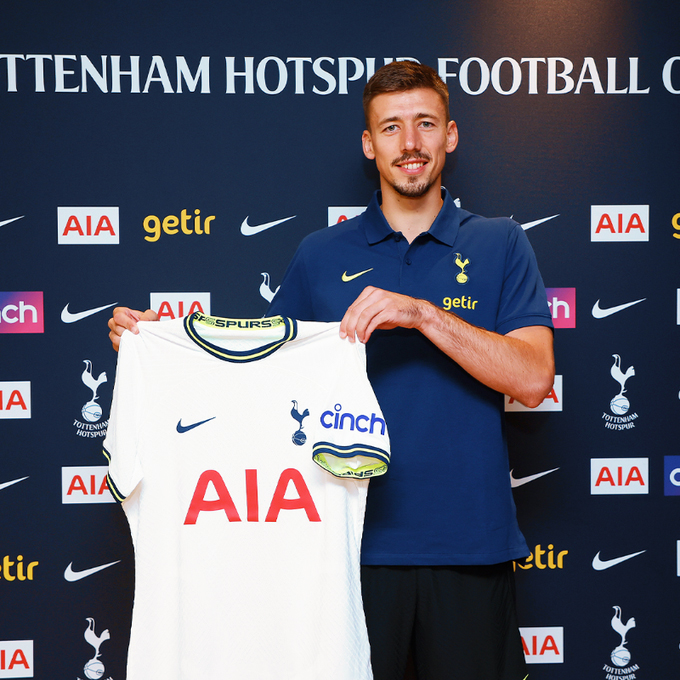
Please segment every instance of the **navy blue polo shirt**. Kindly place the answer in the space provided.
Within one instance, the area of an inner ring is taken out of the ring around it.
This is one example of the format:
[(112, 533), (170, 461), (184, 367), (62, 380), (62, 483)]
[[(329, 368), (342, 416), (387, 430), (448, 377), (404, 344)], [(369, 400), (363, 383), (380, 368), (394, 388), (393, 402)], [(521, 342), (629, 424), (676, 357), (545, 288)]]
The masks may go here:
[[(480, 384), (415, 329), (376, 330), (367, 344), (367, 372), (388, 425), (392, 451), (390, 468), (385, 476), (371, 480), (362, 543), (362, 564), (403, 565), (442, 565), (491, 564), (524, 557), (529, 552), (518, 526), (510, 484), (504, 426), (503, 395)], [(268, 312), (305, 320), (338, 322), (363, 289), (369, 285), (427, 300), (480, 327), (503, 334), (518, 328), (536, 325), (553, 326), (544, 288), (530, 244), (520, 225), (507, 218), (486, 219), (458, 208), (443, 188), (444, 204), (430, 229), (409, 243), (401, 234), (392, 230), (382, 214), (378, 191), (363, 215), (306, 236), (297, 250)]]

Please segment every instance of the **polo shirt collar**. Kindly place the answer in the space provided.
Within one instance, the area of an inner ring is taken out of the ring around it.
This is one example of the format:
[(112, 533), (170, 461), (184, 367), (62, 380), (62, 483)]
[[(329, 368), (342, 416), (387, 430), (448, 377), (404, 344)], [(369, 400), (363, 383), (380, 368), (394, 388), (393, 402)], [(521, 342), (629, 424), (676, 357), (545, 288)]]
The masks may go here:
[[(461, 218), (460, 209), (456, 207), (449, 193), (445, 188), (441, 187), (443, 205), (428, 232), (431, 237), (449, 246), (453, 246), (458, 233)], [(397, 233), (390, 227), (385, 218), (380, 207), (382, 199), (381, 190), (374, 193), (373, 197), (366, 210), (362, 215), (362, 225), (369, 245), (373, 245), (393, 236)]]

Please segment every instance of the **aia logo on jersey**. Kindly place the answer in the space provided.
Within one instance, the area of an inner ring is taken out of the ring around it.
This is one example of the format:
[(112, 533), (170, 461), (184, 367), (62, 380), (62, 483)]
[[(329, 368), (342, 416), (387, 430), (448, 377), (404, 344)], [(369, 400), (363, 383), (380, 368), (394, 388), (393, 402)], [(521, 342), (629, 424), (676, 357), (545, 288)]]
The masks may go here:
[(355, 217), (361, 214), (366, 210), (366, 206), (328, 206), (328, 225), (329, 227)]
[(57, 207), (58, 235), (58, 245), (117, 245), (119, 241), (119, 207)]
[(525, 659), (528, 664), (547, 664), (564, 663), (564, 631), (563, 627), (521, 627), (520, 631)]
[(180, 318), (191, 314), (197, 311), (205, 315), (210, 315), (210, 307), (211, 297), (210, 293), (185, 293), (150, 293), (150, 308), (158, 314), (159, 320), (166, 320)]
[(615, 241), (634, 242), (649, 241), (649, 205), (592, 205), (591, 210), (591, 241), (597, 241), (610, 242)]
[(525, 412), (548, 411), (562, 411), (563, 398), (562, 395), (562, 388), (563, 376), (559, 375), (555, 375), (553, 386), (550, 393), (546, 397), (541, 404), (534, 408), (530, 408), (522, 404), (518, 401), (505, 394), (505, 412)]
[(17, 381), (11, 382), (0, 382), (0, 419), (20, 419), (31, 418), (31, 385), (30, 381)]
[(552, 317), (553, 324), (555, 328), (576, 328), (575, 288), (546, 288), (547, 298)]
[(0, 678), (34, 678), (33, 645), (33, 640), (17, 640), (15, 641), (0, 641)]
[(108, 466), (83, 466), (79, 467), (62, 467), (62, 504), (114, 503), (115, 501), (109, 490), (106, 479)]
[(0, 333), (44, 333), (43, 297), (43, 292), (0, 292)]
[(591, 495), (649, 494), (649, 485), (648, 458), (619, 458), (601, 459), (591, 459)]

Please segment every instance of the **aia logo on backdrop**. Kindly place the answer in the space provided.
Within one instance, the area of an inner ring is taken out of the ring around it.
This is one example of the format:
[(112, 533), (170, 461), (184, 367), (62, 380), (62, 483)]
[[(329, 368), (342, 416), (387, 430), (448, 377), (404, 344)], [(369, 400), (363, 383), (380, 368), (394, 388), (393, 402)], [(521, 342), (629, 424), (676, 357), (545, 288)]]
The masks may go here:
[(109, 490), (106, 477), (109, 468), (106, 465), (102, 466), (62, 467), (62, 504), (114, 503), (115, 501)]
[(598, 458), (591, 460), (591, 495), (616, 495), (649, 494), (649, 473), (648, 458)]
[(329, 227), (353, 218), (361, 214), (366, 210), (366, 206), (328, 206), (328, 225)]
[(551, 391), (539, 406), (532, 408), (525, 406), (518, 401), (505, 394), (505, 412), (525, 412), (548, 411), (563, 411), (563, 399), (562, 392), (563, 375), (555, 375), (554, 384)]
[(527, 664), (547, 664), (564, 663), (564, 631), (563, 627), (520, 627), (520, 631), (525, 659)]
[(591, 210), (591, 242), (599, 241), (610, 242), (614, 241), (633, 242), (649, 241), (649, 205), (592, 205)]
[(0, 641), (0, 678), (34, 678), (33, 645), (33, 640), (16, 640), (14, 641)]
[(43, 292), (0, 292), (0, 333), (44, 333)]
[(552, 317), (553, 324), (555, 328), (576, 328), (575, 288), (546, 288), (547, 298)]
[(31, 419), (31, 385), (30, 381), (8, 381), (6, 382), (0, 382), (0, 419)]
[(119, 207), (57, 207), (58, 235), (58, 245), (117, 245), (119, 241)]
[(158, 314), (160, 320), (167, 320), (179, 318), (192, 314), (194, 312), (199, 312), (206, 315), (210, 315), (210, 305), (211, 297), (210, 293), (150, 293), (150, 308)]

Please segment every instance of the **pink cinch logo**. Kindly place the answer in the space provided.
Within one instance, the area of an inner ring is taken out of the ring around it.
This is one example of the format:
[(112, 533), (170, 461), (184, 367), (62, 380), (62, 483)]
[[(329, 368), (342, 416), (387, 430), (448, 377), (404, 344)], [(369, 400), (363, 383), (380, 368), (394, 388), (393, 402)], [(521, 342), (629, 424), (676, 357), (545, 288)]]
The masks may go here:
[(546, 288), (548, 302), (551, 312), (554, 328), (576, 328), (576, 292), (575, 288)]
[(44, 333), (43, 297), (43, 291), (38, 292), (0, 292), (0, 333)]

